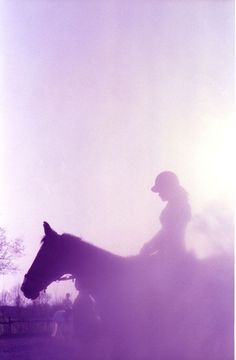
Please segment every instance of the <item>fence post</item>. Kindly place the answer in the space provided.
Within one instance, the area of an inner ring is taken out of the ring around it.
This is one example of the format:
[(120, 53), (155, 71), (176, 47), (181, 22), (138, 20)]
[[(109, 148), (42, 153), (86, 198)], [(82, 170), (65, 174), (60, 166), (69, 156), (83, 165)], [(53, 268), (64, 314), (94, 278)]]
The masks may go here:
[(9, 328), (9, 334), (12, 335), (12, 323), (10, 315), (8, 318)]

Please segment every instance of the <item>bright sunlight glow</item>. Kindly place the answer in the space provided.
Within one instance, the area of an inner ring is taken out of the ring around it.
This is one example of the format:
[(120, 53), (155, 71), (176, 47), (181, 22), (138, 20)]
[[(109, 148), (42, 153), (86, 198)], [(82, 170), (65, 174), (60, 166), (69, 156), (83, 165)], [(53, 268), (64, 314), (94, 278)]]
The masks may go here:
[(234, 201), (235, 171), (234, 159), (235, 155), (234, 143), (235, 141), (235, 125), (233, 120), (220, 121), (217, 119), (205, 119), (203, 130), (198, 146), (195, 157), (195, 181), (201, 193), (205, 199), (219, 198), (230, 204)]

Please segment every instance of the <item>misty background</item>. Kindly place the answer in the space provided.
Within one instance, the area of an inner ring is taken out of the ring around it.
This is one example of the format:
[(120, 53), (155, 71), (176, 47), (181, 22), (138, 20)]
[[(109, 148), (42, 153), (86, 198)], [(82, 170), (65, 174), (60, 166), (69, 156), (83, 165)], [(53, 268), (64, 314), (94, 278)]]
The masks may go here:
[[(5, 228), (9, 238), (23, 238), (26, 253), (20, 262), (21, 271), (17, 275), (1, 276), (1, 286), (5, 289), (21, 281), (37, 252), (43, 233), (42, 223), (45, 219), (59, 233), (66, 232), (81, 236), (86, 240), (120, 255), (135, 255), (144, 243), (159, 229), (159, 214), (164, 205), (150, 190), (158, 173), (164, 170), (174, 170), (189, 194), (193, 215), (186, 241), (187, 248), (195, 252), (199, 258), (232, 251), (233, 241), (234, 169), (233, 150), (234, 138), (234, 1), (228, 1), (59, 1), (13, 1), (1, 1), (0, 7), (1, 29), (1, 116), (1, 184), (0, 225)], [(50, 286), (49, 291), (65, 293), (65, 283)]]

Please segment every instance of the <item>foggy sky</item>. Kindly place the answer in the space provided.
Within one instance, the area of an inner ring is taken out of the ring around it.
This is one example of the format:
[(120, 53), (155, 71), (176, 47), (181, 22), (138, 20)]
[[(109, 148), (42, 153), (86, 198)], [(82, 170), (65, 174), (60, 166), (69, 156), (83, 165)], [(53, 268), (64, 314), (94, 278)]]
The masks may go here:
[[(212, 206), (231, 213), (232, 203), (232, 150), (228, 136), (231, 132), (233, 113), (233, 69), (234, 65), (233, 36), (234, 13), (232, 1), (20, 1), (1, 2), (2, 43), (1, 48), (1, 66), (3, 74), (1, 121), (2, 131), (2, 194), (0, 208), (1, 226), (5, 227), (10, 237), (20, 237), (24, 239), (26, 250), (22, 271), (27, 270), (39, 246), (39, 242), (43, 234), (42, 222), (46, 220), (59, 232), (74, 233), (97, 245), (123, 255), (136, 254), (144, 242), (158, 230), (160, 212), (164, 204), (149, 190), (156, 176), (161, 170), (169, 169), (175, 171), (189, 193), (194, 212), (206, 212)], [(205, 250), (203, 242), (201, 252)]]

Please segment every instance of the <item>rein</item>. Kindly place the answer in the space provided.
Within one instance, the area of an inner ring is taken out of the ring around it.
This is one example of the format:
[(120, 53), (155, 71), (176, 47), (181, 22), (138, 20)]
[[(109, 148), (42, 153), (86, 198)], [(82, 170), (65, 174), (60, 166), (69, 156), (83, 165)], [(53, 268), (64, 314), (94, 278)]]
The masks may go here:
[(54, 281), (56, 281), (57, 282), (70, 280), (74, 281), (76, 278), (76, 277), (72, 275), (67, 275), (69, 276), (63, 276), (60, 278)]
[[(36, 275), (33, 275), (33, 277), (30, 273), (30, 276), (28, 273), (24, 275), (24, 278), (28, 280), (36, 282), (42, 285), (43, 289), (42, 291), (46, 292), (47, 287), (45, 287), (44, 288), (43, 283), (40, 277)], [(70, 280), (74, 281), (76, 280), (76, 276), (72, 275), (66, 275), (64, 276), (63, 276), (58, 279), (53, 280), (53, 282), (67, 281)]]

